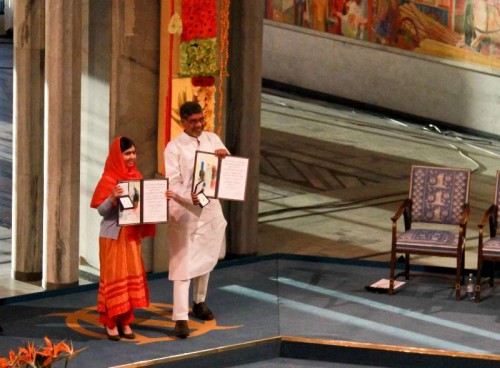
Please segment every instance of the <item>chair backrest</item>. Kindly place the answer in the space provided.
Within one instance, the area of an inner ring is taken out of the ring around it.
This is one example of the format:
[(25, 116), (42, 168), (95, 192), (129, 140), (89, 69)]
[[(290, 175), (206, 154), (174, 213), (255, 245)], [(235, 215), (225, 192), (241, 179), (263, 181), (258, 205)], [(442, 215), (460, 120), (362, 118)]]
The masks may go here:
[(409, 195), (412, 200), (412, 222), (438, 223), (447, 224), (458, 224), (464, 209), (464, 205), (468, 202), (471, 170), (467, 169), (462, 169), (442, 167), (422, 166), (413, 165), (411, 172), (411, 176), (410, 191)]

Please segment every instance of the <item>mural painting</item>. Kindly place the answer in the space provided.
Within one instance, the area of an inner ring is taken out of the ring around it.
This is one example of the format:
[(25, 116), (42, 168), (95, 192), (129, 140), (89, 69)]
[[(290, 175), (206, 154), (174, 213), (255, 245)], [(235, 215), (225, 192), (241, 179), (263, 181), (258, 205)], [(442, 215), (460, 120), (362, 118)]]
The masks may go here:
[(500, 0), (327, 0), (265, 0), (266, 18), (278, 22), (285, 23), (364, 41), (407, 50), (423, 54), (500, 69)]

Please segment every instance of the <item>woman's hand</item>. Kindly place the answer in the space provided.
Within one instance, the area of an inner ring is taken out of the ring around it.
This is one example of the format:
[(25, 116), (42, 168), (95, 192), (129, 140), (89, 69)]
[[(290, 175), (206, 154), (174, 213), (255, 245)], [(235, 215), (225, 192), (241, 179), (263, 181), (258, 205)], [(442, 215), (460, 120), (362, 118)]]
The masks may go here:
[(168, 189), (165, 193), (165, 197), (168, 199), (166, 200), (170, 200), (173, 196), (173, 191), (169, 189), (169, 191)]
[(122, 196), (123, 192), (122, 186), (116, 185), (113, 189), (109, 197), (112, 202), (115, 202), (116, 198)]

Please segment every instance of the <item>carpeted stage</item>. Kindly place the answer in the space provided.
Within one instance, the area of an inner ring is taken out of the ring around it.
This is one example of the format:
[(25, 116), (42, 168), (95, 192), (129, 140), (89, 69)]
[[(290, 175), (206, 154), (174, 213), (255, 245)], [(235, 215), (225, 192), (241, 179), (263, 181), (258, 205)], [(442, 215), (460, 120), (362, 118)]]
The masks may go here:
[(493, 288), (483, 287), (482, 302), (474, 303), (466, 299), (455, 301), (452, 274), (440, 273), (429, 277), (427, 273), (415, 276), (393, 296), (366, 291), (364, 287), (388, 276), (388, 264), (284, 255), (274, 255), (241, 260), (221, 262), (211, 276), (208, 303), (216, 315), (217, 320), (206, 322), (190, 319), (191, 335), (186, 341), (172, 337), (173, 324), (171, 316), (172, 285), (164, 275), (152, 275), (149, 282), (152, 302), (150, 308), (136, 311), (135, 340), (115, 342), (107, 340), (95, 310), (97, 289), (95, 284), (62, 291), (53, 291), (0, 300), (0, 325), (5, 330), (0, 337), (0, 356), (6, 356), (10, 350), (30, 342), (41, 345), (44, 335), (57, 342), (65, 339), (74, 343), (75, 349), (88, 348), (69, 363), (71, 367), (97, 368), (102, 367), (312, 367), (500, 367), (500, 294)]

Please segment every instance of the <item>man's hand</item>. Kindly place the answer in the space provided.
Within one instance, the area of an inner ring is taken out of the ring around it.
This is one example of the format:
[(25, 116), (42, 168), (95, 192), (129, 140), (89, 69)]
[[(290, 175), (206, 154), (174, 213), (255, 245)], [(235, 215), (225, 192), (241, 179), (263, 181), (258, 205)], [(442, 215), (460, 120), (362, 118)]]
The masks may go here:
[(229, 155), (229, 152), (225, 149), (216, 149), (218, 150), (214, 150), (216, 151), (214, 152), (216, 156), (223, 159), (224, 158), (228, 155)]
[(199, 199), (198, 198), (197, 194), (193, 193), (191, 193), (191, 195), (192, 201), (194, 205), (199, 205), (200, 203)]

